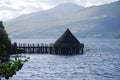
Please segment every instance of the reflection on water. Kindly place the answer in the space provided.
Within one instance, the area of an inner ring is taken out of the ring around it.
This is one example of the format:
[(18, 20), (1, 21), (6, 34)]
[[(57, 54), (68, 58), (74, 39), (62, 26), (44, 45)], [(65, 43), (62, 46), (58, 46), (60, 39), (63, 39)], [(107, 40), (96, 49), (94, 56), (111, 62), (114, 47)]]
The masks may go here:
[[(9, 79), (12, 80), (119, 80), (120, 78), (120, 49), (119, 44), (120, 46), (120, 40), (118, 39), (80, 39), (80, 42), (85, 43), (85, 53), (82, 55), (65, 56), (61, 55), (40, 54), (22, 54), (22, 56), (30, 57), (30, 59), (23, 67), (19, 72), (11, 78)], [(30, 41), (37, 43), (40, 43), (46, 40), (42, 40), (42, 41), (38, 39), (36, 40), (32, 40), (11, 40), (14, 41), (21, 42), (26, 42), (26, 41), (30, 43)], [(47, 42), (53, 43), (56, 40), (47, 40)]]

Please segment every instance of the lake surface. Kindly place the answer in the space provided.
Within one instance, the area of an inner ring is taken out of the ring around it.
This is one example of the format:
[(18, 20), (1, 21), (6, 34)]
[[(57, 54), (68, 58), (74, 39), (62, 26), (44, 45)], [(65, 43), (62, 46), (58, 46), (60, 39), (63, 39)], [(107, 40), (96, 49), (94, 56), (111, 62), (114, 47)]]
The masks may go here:
[[(67, 56), (59, 55), (41, 54), (22, 54), (22, 56), (30, 57), (30, 60), (27, 62), (25, 64), (21, 70), (15, 75), (9, 80), (120, 80), (120, 39), (95, 39), (97, 38), (91, 39), (85, 38), (83, 39), (79, 39), (80, 41), (81, 42), (85, 44), (84, 54), (82, 55), (77, 55)], [(54, 39), (43, 39), (45, 40), (39, 39), (12, 39), (12, 42), (36, 43), (42, 43), (40, 42), (47, 43), (52, 43), (56, 40)]]

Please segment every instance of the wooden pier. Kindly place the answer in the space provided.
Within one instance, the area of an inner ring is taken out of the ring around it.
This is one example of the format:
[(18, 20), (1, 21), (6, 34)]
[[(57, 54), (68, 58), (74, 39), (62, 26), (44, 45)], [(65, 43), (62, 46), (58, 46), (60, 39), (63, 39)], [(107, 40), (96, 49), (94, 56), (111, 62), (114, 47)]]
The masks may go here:
[(50, 43), (52, 44), (42, 44), (44, 43), (38, 44), (40, 43), (36, 44), (32, 44), (18, 43), (19, 44), (15, 43), (13, 45), (13, 52), (18, 53), (32, 53), (45, 54), (49, 54), (47, 53), (52, 54), (68, 54), (66, 55), (75, 54), (80, 54), (80, 53), (82, 54), (83, 52), (84, 44), (80, 43), (78, 39), (77, 41), (77, 38), (73, 35), (69, 29), (67, 29), (61, 37), (57, 39), (55, 43), (54, 44)]
[(51, 43), (52, 44), (45, 44), (41, 43), (40, 45), (40, 43), (36, 44), (32, 44), (28, 43), (29, 44), (23, 43), (17, 43), (19, 44), (15, 43), (13, 45), (13, 51), (14, 49), (13, 53), (14, 51), (17, 55), (17, 53), (32, 54), (64, 54), (62, 53), (67, 54), (71, 54), (75, 53), (73, 54), (83, 53), (83, 47), (82, 49), (83, 44), (81, 44), (81, 48), (74, 48), (76, 47), (73, 48), (69, 47), (71, 48), (60, 47), (62, 48), (58, 47), (53, 47), (55, 46)]

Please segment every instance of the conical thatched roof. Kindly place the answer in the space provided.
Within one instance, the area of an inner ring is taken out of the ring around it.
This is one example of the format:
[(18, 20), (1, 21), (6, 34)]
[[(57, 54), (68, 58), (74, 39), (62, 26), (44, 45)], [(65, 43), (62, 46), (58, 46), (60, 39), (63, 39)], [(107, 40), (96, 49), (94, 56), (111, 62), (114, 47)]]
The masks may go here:
[(71, 32), (68, 28), (59, 39), (58, 37), (58, 41), (57, 39), (55, 43), (54, 42), (54, 47), (80, 47), (80, 43), (76, 38)]

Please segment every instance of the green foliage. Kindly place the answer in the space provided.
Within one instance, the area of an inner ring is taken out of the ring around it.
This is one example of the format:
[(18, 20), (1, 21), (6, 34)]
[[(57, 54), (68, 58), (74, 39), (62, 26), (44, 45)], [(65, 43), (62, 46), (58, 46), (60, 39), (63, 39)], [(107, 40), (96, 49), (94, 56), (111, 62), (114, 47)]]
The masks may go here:
[(0, 51), (1, 53), (0, 54), (2, 54), (6, 52), (6, 53), (10, 53), (11, 45), (10, 39), (9, 38), (7, 34), (1, 21), (0, 22)]
[(2, 23), (2, 21), (0, 21), (0, 28), (3, 28), (4, 30), (4, 27)]
[(3, 25), (1, 21), (0, 22), (0, 55), (5, 53), (10, 54), (11, 46), (11, 42), (6, 31), (5, 30)]
[(17, 57), (16, 55), (15, 60), (10, 61), (9, 58), (11, 51), (11, 44), (10, 39), (9, 39), (7, 34), (1, 21), (0, 22), (0, 80), (1, 80), (1, 78), (9, 79), (11, 77), (16, 74), (16, 72), (20, 70), (25, 62), (30, 58), (24, 59), (26, 60), (21, 60), (18, 55)]
[(6, 54), (1, 54), (0, 57), (0, 63), (5, 62), (8, 58)]
[(0, 76), (6, 78), (4, 79), (9, 79), (11, 77), (16, 74), (17, 71), (21, 70), (22, 67), (25, 62), (28, 61), (29, 57), (27, 59), (23, 60), (19, 59), (19, 56), (17, 56), (16, 55), (15, 60), (10, 61), (2, 64), (0, 64)]
[(7, 34), (1, 21), (0, 22), (0, 62), (3, 62), (9, 59), (9, 56), (11, 52), (10, 53), (11, 47), (11, 43), (9, 38)]

